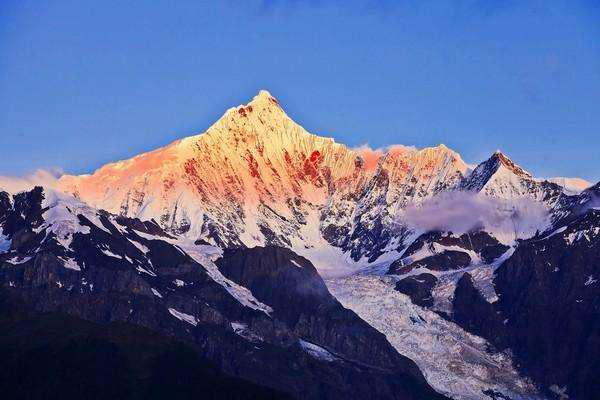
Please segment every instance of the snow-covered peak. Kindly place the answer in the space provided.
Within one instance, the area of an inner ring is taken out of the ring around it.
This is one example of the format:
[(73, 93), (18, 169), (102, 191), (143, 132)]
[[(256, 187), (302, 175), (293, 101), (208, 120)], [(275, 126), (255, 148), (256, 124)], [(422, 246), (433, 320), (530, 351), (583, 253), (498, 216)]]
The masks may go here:
[(497, 150), (488, 161), (493, 164), (494, 168), (498, 169), (501, 168), (505, 168), (507, 169), (516, 175), (527, 178), (531, 178), (532, 176), (529, 172), (525, 170), (516, 164), (507, 156), (499, 150)]
[(480, 192), (497, 184), (508, 183), (519, 183), (522, 179), (529, 180), (533, 179), (531, 174), (516, 164), (508, 157), (500, 151), (496, 151), (491, 157), (478, 165), (465, 180), (460, 183), (459, 188), (463, 190), (468, 190)]
[(270, 92), (264, 89), (260, 89), (262, 90), (259, 90), (258, 94), (254, 96), (252, 100), (249, 104), (257, 104), (263, 102), (269, 102), (274, 104), (278, 104), (278, 103), (277, 99), (273, 96), (272, 96)]
[[(310, 133), (286, 114), (279, 102), (269, 92), (262, 90), (250, 102), (230, 109), (203, 133), (178, 140), (162, 148), (102, 167), (91, 175), (62, 176), (58, 184), (60, 189), (96, 207), (113, 213), (147, 220), (154, 219), (166, 230), (221, 246), (274, 244), (289, 247), (314, 261), (317, 253), (337, 265), (341, 259), (322, 255), (351, 251), (353, 260), (380, 256), (392, 238), (390, 232), (399, 210), (466, 182), (467, 189), (480, 191), (484, 188), (502, 197), (514, 198), (530, 190), (521, 183), (531, 180), (530, 175), (501, 153), (497, 153), (470, 173), (471, 169), (456, 152), (443, 145), (421, 149), (399, 145), (381, 149), (360, 148), (352, 149), (329, 138)], [(375, 240), (381, 248), (375, 249)]]

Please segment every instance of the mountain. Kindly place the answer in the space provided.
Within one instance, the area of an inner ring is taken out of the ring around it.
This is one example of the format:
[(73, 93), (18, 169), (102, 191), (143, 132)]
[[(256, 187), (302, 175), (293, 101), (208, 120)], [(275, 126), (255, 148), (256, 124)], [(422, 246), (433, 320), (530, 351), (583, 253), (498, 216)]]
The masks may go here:
[(410, 202), (418, 201), (455, 185), (469, 169), (458, 154), (443, 146), (420, 150), (399, 146), (388, 149), (375, 163), (362, 154), (330, 139), (310, 134), (287, 116), (276, 99), (262, 90), (250, 103), (230, 109), (204, 133), (177, 141), (163, 148), (123, 161), (104, 166), (91, 175), (62, 176), (58, 187), (95, 207), (120, 215), (155, 220), (168, 231), (222, 246), (278, 245), (288, 247), (308, 257), (320, 268), (348, 251), (350, 266), (364, 257), (375, 259), (383, 253), (392, 236), (390, 229), (398, 209)]
[(599, 184), (575, 191), (579, 181), (537, 178), (499, 151), (472, 168), (445, 145), (421, 149), (397, 145), (385, 149), (353, 148), (310, 133), (292, 120), (271, 94), (262, 90), (251, 102), (230, 109), (206, 131), (130, 159), (108, 164), (89, 175), (65, 175), (45, 188), (0, 193), (0, 284), (11, 302), (28, 310), (36, 321), (47, 313), (76, 327), (91, 322), (119, 337), (132, 329), (145, 329), (161, 339), (180, 343), (224, 379), (235, 379), (269, 395), (299, 398), (510, 399), (594, 398), (597, 363), (596, 293)]
[(597, 344), (600, 337), (597, 314), (600, 308), (597, 277), (600, 273), (597, 262), (600, 258), (600, 187), (598, 183), (574, 196), (562, 194), (555, 203), (554, 221), (544, 230), (510, 245), (503, 244), (493, 236), (493, 232), (475, 231), (459, 234), (450, 232), (430, 231), (423, 233), (408, 246), (399, 259), (391, 264), (388, 271), (395, 279), (395, 290), (407, 295), (413, 303), (436, 312), (472, 333), (485, 338), (499, 351), (511, 351), (520, 371), (535, 380), (548, 398), (593, 399), (599, 391), (593, 372), (600, 366)]
[(416, 205), (438, 194), (450, 191), (476, 192), (489, 197), (511, 200), (527, 198), (553, 208), (564, 194), (564, 187), (549, 181), (536, 179), (501, 152), (497, 152), (472, 171), (457, 153), (443, 145), (419, 150), (411, 147), (395, 146), (377, 152), (349, 148), (332, 140), (309, 133), (287, 116), (276, 99), (266, 91), (261, 91), (250, 103), (230, 109), (204, 133), (179, 140), (165, 147), (122, 161), (106, 165), (90, 175), (62, 176), (58, 183), (59, 190), (72, 194), (86, 203), (118, 215), (156, 221), (164, 229), (175, 234), (225, 247), (276, 245), (289, 248), (310, 259), (324, 275), (352, 272), (365, 265), (392, 259), (402, 250), (411, 229), (398, 223), (403, 210), (410, 205)]
[[(98, 324), (128, 324), (151, 330), (159, 335), (176, 339), (193, 349), (199, 357), (215, 365), (220, 373), (265, 386), (297, 398), (395, 398), (400, 399), (443, 398), (431, 389), (414, 363), (394, 350), (382, 335), (332, 297), (311, 262), (286, 249), (271, 247), (225, 251), (170, 235), (155, 223), (115, 215), (91, 208), (77, 200), (36, 187), (32, 191), (11, 195), (0, 192), (0, 222), (5, 248), (0, 254), (0, 283), (12, 302), (35, 313), (58, 313), (60, 318), (83, 319)], [(111, 335), (120, 335), (119, 331), (110, 330)]]
[(509, 158), (501, 152), (497, 151), (487, 160), (478, 165), (469, 176), (464, 179), (458, 186), (458, 189), (478, 192), (494, 198), (510, 199), (529, 198), (543, 203), (551, 207), (555, 204), (563, 192), (563, 187), (556, 183), (544, 180), (535, 179), (531, 174), (516, 164)]

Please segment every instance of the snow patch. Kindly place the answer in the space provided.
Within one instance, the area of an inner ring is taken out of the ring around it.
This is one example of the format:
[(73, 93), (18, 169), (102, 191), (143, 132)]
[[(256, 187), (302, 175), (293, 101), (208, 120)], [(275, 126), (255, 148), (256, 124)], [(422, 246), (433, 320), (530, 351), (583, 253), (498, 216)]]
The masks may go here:
[(79, 265), (74, 259), (70, 258), (66, 258), (58, 257), (63, 263), (63, 265), (65, 268), (77, 271), (81, 271), (81, 267)]
[(593, 279), (595, 278), (591, 275), (589, 275), (584, 285), (587, 286), (591, 285), (597, 282), (597, 279)]
[(198, 326), (198, 321), (196, 317), (193, 316), (179, 311), (173, 308), (168, 308), (169, 313), (181, 321), (185, 322), (194, 326)]
[(158, 276), (153, 272), (148, 270), (138, 265), (137, 267), (136, 265), (136, 270), (138, 271), (149, 275), (154, 277)]
[(122, 259), (122, 257), (121, 256), (114, 253), (107, 249), (100, 249), (102, 253), (108, 256), (113, 258)]
[(332, 362), (336, 360), (336, 357), (332, 355), (329, 351), (317, 345), (301, 339), (299, 339), (299, 343), (303, 350), (307, 352), (311, 356), (316, 359), (328, 362)]
[(23, 257), (19, 256), (15, 256), (5, 261), (13, 265), (17, 265), (25, 263), (29, 261), (33, 257), (27, 256)]

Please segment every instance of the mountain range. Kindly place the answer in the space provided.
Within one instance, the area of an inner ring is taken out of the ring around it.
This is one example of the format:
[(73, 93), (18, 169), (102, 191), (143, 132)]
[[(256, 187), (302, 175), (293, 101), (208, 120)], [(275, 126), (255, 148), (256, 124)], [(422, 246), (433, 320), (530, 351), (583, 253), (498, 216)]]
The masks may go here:
[[(352, 148), (306, 131), (286, 114), (278, 100), (263, 90), (247, 104), (232, 108), (202, 134), (180, 139), (162, 148), (104, 166), (89, 175), (62, 175), (58, 180), (21, 191), (10, 190), (0, 193), (0, 279), (3, 302), (25, 310), (16, 317), (7, 306), (2, 319), (9, 330), (24, 329), (23, 317), (46, 321), (48, 313), (88, 332), (122, 323), (129, 329), (144, 329), (166, 341), (175, 340), (225, 379), (237, 379), (258, 397), (422, 399), (593, 399), (600, 389), (594, 374), (600, 366), (600, 283), (600, 187), (576, 178), (537, 178), (499, 151), (477, 165), (468, 165), (457, 153), (443, 145), (422, 149), (398, 145), (384, 149)], [(95, 330), (84, 324), (100, 324)], [(128, 398), (141, 395), (133, 390)]]

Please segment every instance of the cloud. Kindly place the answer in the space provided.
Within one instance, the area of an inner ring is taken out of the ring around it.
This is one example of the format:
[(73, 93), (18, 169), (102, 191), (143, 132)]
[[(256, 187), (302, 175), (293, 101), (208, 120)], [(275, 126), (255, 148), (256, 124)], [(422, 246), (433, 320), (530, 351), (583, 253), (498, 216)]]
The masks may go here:
[(27, 190), (29, 190), (35, 186), (43, 186), (47, 188), (55, 188), (58, 179), (62, 174), (62, 170), (58, 169), (51, 169), (47, 170), (43, 169), (39, 169), (29, 175), (16, 177), (10, 176), (4, 176), (0, 175), (0, 191), (6, 191), (11, 193), (15, 193)]
[(370, 170), (375, 169), (380, 158), (384, 155), (389, 153), (393, 154), (396, 153), (412, 151), (417, 151), (416, 147), (412, 146), (396, 145), (391, 145), (386, 147), (376, 148), (371, 148), (368, 144), (364, 144), (357, 147), (352, 148), (352, 150), (359, 154), (365, 162), (365, 169)]
[(537, 230), (543, 230), (549, 223), (549, 214), (547, 208), (541, 203), (525, 198), (509, 200), (488, 197), (482, 194), (470, 192), (447, 192), (433, 197), (417, 205), (411, 205), (406, 208), (400, 217), (399, 223), (426, 231), (434, 230), (449, 231), (459, 234), (482, 229), (493, 234), (500, 240), (506, 242), (511, 242), (518, 238), (526, 238), (534, 235)]
[(364, 160), (365, 164), (365, 169), (370, 170), (375, 169), (379, 160), (384, 153), (383, 149), (372, 149), (368, 144), (364, 144), (358, 147), (352, 148), (352, 150), (359, 154), (362, 159)]

